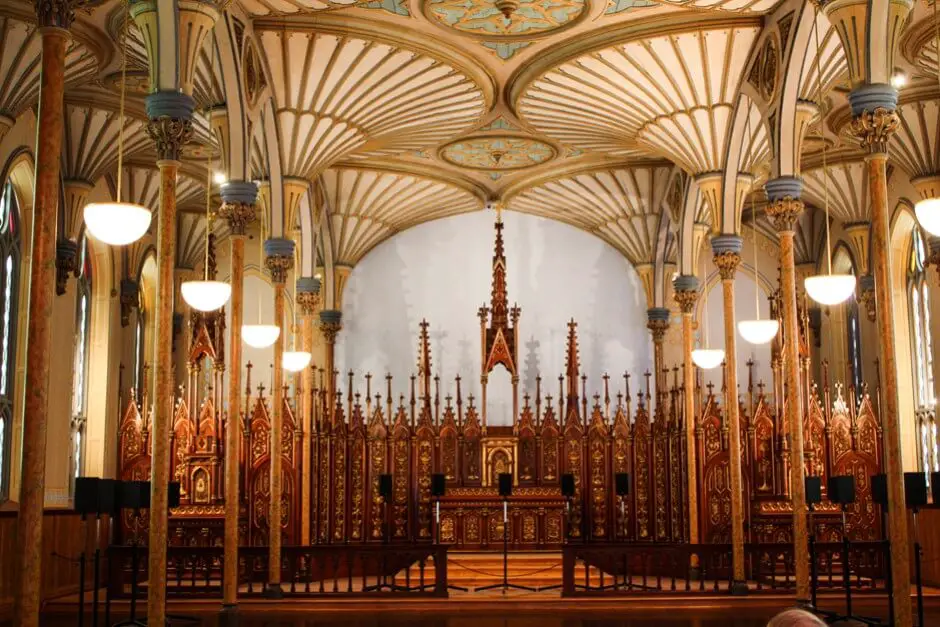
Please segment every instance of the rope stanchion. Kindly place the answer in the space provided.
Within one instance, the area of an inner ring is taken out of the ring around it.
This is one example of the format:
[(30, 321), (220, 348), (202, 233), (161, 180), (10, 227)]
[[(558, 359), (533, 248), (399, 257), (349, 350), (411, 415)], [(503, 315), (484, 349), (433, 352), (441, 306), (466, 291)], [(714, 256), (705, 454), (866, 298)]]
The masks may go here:
[[(477, 574), (498, 578), (502, 577), (502, 574), (492, 573), (476, 569), (451, 558), (448, 558), (448, 564), (452, 564), (470, 572)], [(543, 573), (562, 567), (562, 562), (559, 562), (550, 566), (526, 573), (521, 573), (516, 576), (525, 577)]]

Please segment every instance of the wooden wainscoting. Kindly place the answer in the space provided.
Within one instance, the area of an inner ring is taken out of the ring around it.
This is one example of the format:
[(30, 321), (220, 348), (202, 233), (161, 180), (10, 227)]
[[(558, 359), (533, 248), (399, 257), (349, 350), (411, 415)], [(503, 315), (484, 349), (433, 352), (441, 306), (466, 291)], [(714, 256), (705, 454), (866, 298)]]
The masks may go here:
[[(43, 520), (43, 543), (44, 553), (42, 595), (43, 601), (77, 592), (79, 584), (79, 566), (77, 560), (82, 551), (86, 550), (90, 557), (94, 549), (95, 537), (95, 522), (92, 517), (86, 524), (81, 521), (80, 516), (69, 510), (46, 510)], [(0, 621), (8, 619), (12, 614), (16, 575), (17, 516), (14, 512), (0, 512)], [(86, 568), (86, 589), (91, 587), (93, 567), (89, 558)], [(102, 518), (102, 536), (106, 527), (107, 519)], [(102, 539), (101, 548), (107, 547), (107, 537)]]

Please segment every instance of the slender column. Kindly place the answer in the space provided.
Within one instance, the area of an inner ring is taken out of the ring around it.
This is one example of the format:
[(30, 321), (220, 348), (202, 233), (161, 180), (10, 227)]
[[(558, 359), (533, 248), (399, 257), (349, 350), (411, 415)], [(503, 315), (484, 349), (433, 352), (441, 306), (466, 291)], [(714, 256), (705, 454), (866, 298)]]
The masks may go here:
[[(780, 285), (783, 314), (783, 360), (786, 402), (786, 419), (790, 455), (792, 460), (789, 473), (792, 509), (794, 556), (809, 556), (809, 551), (805, 488), (804, 479), (802, 419), (802, 401), (800, 392), (799, 333), (797, 312), (796, 277), (794, 241), (795, 225), (805, 206), (801, 200), (802, 181), (795, 177), (781, 177), (767, 182), (765, 188), (770, 202), (766, 211), (779, 233), (780, 247)], [(811, 599), (809, 561), (801, 557), (795, 560), (796, 595), (798, 604), (809, 604)]]
[(245, 237), (247, 225), (255, 219), (255, 204), (257, 197), (257, 187), (253, 182), (231, 181), (221, 186), (222, 204), (219, 213), (220, 217), (227, 220), (231, 230), (230, 240), (231, 250), (231, 279), (232, 293), (230, 309), (231, 321), (229, 345), (230, 376), (228, 383), (228, 416), (225, 433), (224, 495), (225, 506), (223, 589), (222, 613), (232, 616), (237, 607), (239, 537), (238, 533), (239, 507), (239, 457), (243, 428), (240, 406), (242, 396), (241, 381), (241, 362), (242, 358), (241, 329), (243, 322)]
[(335, 359), (335, 343), (336, 337), (342, 328), (342, 312), (338, 310), (324, 310), (320, 312), (320, 328), (326, 342), (325, 366), (327, 374), (327, 398), (329, 403), (335, 402), (335, 383), (333, 375)]
[(885, 414), (882, 418), (884, 431), (883, 439), (889, 503), (888, 512), (889, 537), (891, 545), (892, 592), (895, 597), (893, 623), (899, 627), (911, 626), (909, 545), (902, 462), (895, 336), (893, 301), (894, 289), (891, 270), (886, 166), (888, 142), (900, 123), (896, 112), (897, 91), (889, 85), (863, 85), (849, 94), (854, 117), (852, 127), (867, 152), (872, 228), (872, 267), (875, 283), (876, 321), (880, 343), (880, 365)]
[(733, 568), (732, 594), (747, 594), (744, 563), (744, 515), (741, 434), (737, 393), (736, 358), (736, 335), (734, 305), (734, 278), (740, 259), (742, 240), (739, 236), (731, 234), (716, 235), (711, 239), (715, 265), (719, 271), (722, 283), (724, 311), (725, 349), (727, 369), (726, 380), (727, 389), (725, 403), (729, 432), (729, 472), (730, 476), (732, 527), (731, 525)]
[(23, 428), (20, 505), (18, 517), (17, 568), (19, 585), (14, 596), (16, 626), (33, 627), (39, 625), (42, 573), (42, 522), (44, 502), (49, 376), (52, 353), (52, 318), (56, 277), (56, 225), (63, 132), (65, 54), (70, 38), (68, 30), (74, 17), (72, 1), (54, 0), (35, 3), (42, 40), (40, 98), (37, 126), (32, 257), (30, 268), (31, 289), (28, 314), (25, 399)]
[(269, 568), (268, 585), (264, 592), (265, 597), (275, 599), (283, 597), (281, 585), (281, 556), (283, 515), (282, 508), (282, 491), (283, 371), (282, 363), (287, 326), (284, 321), (285, 303), (285, 287), (288, 271), (292, 268), (294, 259), (294, 241), (283, 238), (272, 238), (264, 242), (265, 261), (275, 287), (274, 311), (275, 319), (282, 330), (274, 345), (273, 366), (273, 377), (271, 395), (273, 408), (269, 438), (270, 464), (270, 496), (268, 521), (269, 531)]
[(151, 505), (149, 512), (148, 623), (156, 625), (165, 624), (166, 584), (166, 553), (168, 525), (168, 491), (170, 456), (169, 437), (174, 401), (173, 361), (171, 343), (167, 339), (173, 336), (174, 286), (174, 270), (176, 259), (176, 187), (181, 148), (193, 134), (192, 117), (194, 102), (191, 97), (177, 92), (157, 92), (147, 97), (146, 104), (149, 121), (147, 132), (156, 144), (160, 174), (160, 206), (157, 216), (157, 260), (158, 274), (155, 307), (154, 409), (152, 422)]
[(689, 528), (688, 537), (690, 544), (697, 544), (699, 540), (698, 486), (696, 472), (696, 458), (695, 431), (697, 424), (697, 417), (695, 413), (695, 373), (692, 360), (693, 340), (693, 317), (700, 281), (693, 275), (679, 275), (673, 282), (675, 299), (680, 306), (682, 312), (683, 334), (683, 392), (685, 423), (687, 470), (687, 491)]
[(665, 383), (662, 372), (663, 368), (663, 341), (669, 325), (669, 319), (670, 313), (667, 308), (657, 307), (647, 309), (648, 321), (647, 327), (650, 331), (652, 336), (654, 351), (654, 365), (655, 373), (654, 377), (656, 397), (658, 402), (659, 394), (665, 391)]
[[(304, 369), (302, 376), (301, 406), (302, 410), (302, 429), (303, 435), (302, 448), (301, 523), (301, 544), (311, 544), (310, 524), (312, 480), (313, 476), (311, 467), (312, 461), (311, 440), (313, 432), (312, 416), (313, 410), (313, 366)], [(298, 280), (296, 299), (301, 311), (303, 329), (302, 334), (302, 350), (313, 354), (313, 316), (317, 306), (320, 288), (320, 280), (314, 277), (303, 277)]]

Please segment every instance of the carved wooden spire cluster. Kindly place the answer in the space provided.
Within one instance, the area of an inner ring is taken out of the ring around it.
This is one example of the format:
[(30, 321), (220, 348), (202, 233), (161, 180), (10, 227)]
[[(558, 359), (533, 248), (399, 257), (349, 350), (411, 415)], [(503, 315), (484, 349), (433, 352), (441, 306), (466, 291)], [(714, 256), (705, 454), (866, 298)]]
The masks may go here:
[(509, 308), (506, 281), (506, 271), (507, 267), (502, 233), (503, 227), (499, 208), (497, 208), (496, 234), (492, 267), (492, 285), (490, 306), (482, 306), (478, 312), (481, 323), (481, 332), (483, 343), (483, 365), (482, 374), (488, 374), (496, 365), (503, 365), (511, 375), (516, 376), (517, 351), (516, 328), (522, 310), (516, 304)]
[(431, 370), (432, 366), (431, 353), (428, 330), (429, 324), (425, 318), (420, 324), (417, 371), (420, 382), (420, 395), (423, 406), (429, 406), (431, 399), (431, 383), (432, 375)]

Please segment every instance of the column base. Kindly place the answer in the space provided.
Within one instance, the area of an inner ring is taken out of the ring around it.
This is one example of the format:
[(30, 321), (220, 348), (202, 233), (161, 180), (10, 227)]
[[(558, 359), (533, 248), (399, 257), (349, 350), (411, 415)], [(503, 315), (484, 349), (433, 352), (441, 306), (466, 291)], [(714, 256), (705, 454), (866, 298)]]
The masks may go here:
[(269, 583), (266, 587), (262, 594), (263, 598), (270, 599), (283, 599), (283, 590), (280, 583)]
[(730, 588), (730, 591), (733, 596), (745, 596), (749, 594), (749, 589), (746, 581), (733, 581)]
[(219, 614), (219, 627), (237, 627), (238, 623), (238, 609), (236, 604), (223, 604)]

